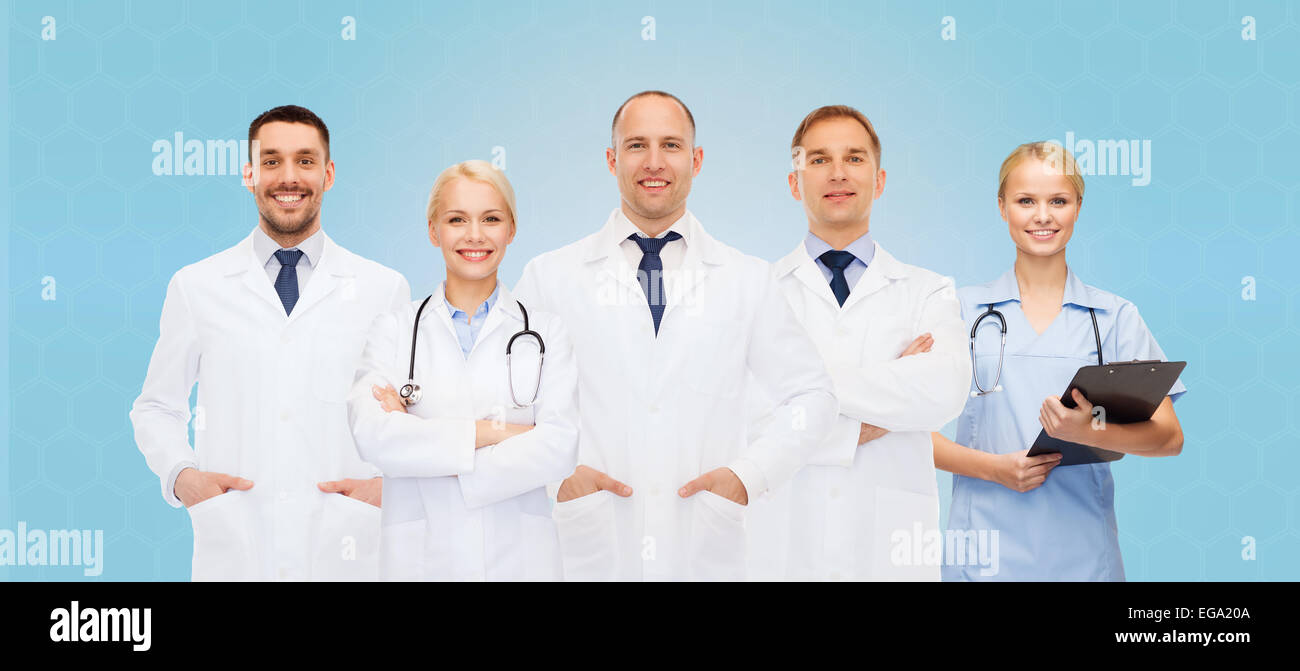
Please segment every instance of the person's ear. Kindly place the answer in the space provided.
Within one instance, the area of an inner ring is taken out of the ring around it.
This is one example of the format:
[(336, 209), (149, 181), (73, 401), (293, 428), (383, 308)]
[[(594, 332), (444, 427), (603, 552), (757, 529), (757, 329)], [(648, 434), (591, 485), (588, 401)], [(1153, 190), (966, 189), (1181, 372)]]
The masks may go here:
[(693, 151), (693, 156), (692, 177), (698, 176), (699, 173), (702, 167), (703, 154), (703, 150), (702, 146), (696, 146)]
[(1004, 197), (1000, 196), (997, 199), (998, 208), (1002, 219), (1009, 223), (1008, 213), (1007, 215), (1006, 205)]
[(436, 226), (433, 219), (429, 219), (428, 222), (428, 236), (432, 244), (436, 247), (441, 247), (441, 244), (437, 234)]
[(878, 170), (873, 199), (878, 199), (883, 193), (887, 175), (884, 169)]
[(798, 173), (795, 171), (791, 171), (788, 175), (788, 183), (792, 197), (796, 200), (802, 200), (801, 190), (800, 189)]
[(609, 172), (613, 175), (617, 175), (616, 169), (617, 163), (617, 151), (613, 148), (606, 148), (606, 158)]
[(326, 162), (325, 171), (325, 178), (323, 188), (324, 192), (331, 189), (335, 180), (335, 165), (331, 158)]

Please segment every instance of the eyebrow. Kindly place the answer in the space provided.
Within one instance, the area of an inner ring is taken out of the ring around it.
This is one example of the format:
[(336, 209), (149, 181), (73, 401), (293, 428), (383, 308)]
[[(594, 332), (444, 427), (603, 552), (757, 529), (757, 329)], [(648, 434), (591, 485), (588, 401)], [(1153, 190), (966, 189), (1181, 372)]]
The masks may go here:
[[(469, 213), (463, 210), (455, 209), (445, 211), (445, 215), (458, 214), (466, 215)], [(504, 211), (497, 208), (493, 208), (485, 211), (481, 214), (489, 214), (493, 213), (504, 214)]]
[[(302, 148), (304, 149), (299, 149), (292, 153), (300, 155), (314, 155), (318, 153), (316, 149), (310, 148)], [(261, 150), (261, 155), (278, 155), (281, 153), (279, 149), (273, 148), (266, 148)]]
[[(630, 142), (637, 141), (645, 142), (649, 140), (649, 138), (642, 136), (626, 137), (621, 144), (626, 144)], [(675, 141), (680, 143), (684, 143), (684, 139), (677, 136), (667, 136), (660, 139), (667, 141)]]
[[(1070, 192), (1056, 192), (1047, 195), (1051, 196), (1071, 196), (1074, 194)], [(1028, 196), (1032, 197), (1036, 195), (1031, 193), (1025, 192), (1017, 192), (1013, 195), (1018, 196)]]
[[(817, 148), (807, 152), (807, 155), (816, 155), (820, 154), (825, 155), (830, 155), (831, 151), (826, 148)], [(864, 154), (868, 153), (868, 149), (861, 147), (852, 147), (847, 150), (847, 153), (852, 154)]]

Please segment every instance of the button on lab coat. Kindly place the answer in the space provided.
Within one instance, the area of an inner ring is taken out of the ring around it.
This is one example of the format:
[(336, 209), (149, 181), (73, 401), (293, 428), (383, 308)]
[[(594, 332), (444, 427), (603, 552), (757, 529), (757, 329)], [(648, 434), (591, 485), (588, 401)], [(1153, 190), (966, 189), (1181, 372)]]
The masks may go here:
[[(970, 366), (960, 311), (952, 279), (900, 262), (877, 244), (870, 264), (841, 308), (822, 273), (802, 244), (774, 265), (774, 274), (797, 319), (815, 342), (834, 381), (840, 411), (833, 428), (789, 485), (753, 507), (751, 571), (755, 578), (918, 580), (939, 580), (941, 549), (934, 541), (939, 529), (937, 485), (930, 434), (961, 413), (969, 384)], [(897, 358), (914, 338), (927, 332), (935, 337), (931, 352)], [(889, 433), (859, 447), (857, 443), (862, 422), (888, 429)], [(757, 395), (752, 402), (760, 412), (770, 402)], [(752, 431), (763, 432), (762, 419)]]
[[(568, 336), (558, 318), (526, 302), (530, 328), (542, 336), (546, 350), (537, 400), (530, 408), (515, 408), (510, 395), (505, 352), (508, 340), (525, 326), (516, 298), (503, 286), (466, 359), (444, 301), (444, 288), (441, 284), (421, 313), (415, 364), (415, 380), (421, 387), (423, 399), (403, 412), (386, 413), (372, 395), (370, 385), (402, 387), (409, 371), (412, 329), (420, 301), (378, 317), (370, 331), (361, 371), (349, 397), (350, 422), (361, 454), (385, 473), (381, 577), (388, 579), (465, 580), (560, 579), (558, 540), (545, 485), (570, 476), (576, 465), (578, 433), (577, 404), (577, 373)], [(539, 349), (534, 338), (517, 338), (511, 350), (516, 399), (526, 403), (537, 386)], [(491, 446), (475, 449), (475, 421), (481, 419), (535, 425), (534, 429)]]
[[(169, 486), (184, 465), (253, 480), (252, 490), (233, 490), (198, 503), (189, 509), (194, 531), (193, 579), (259, 580), (278, 579), (365, 579), (377, 576), (379, 508), (342, 495), (319, 492), (318, 481), (376, 477), (379, 471), (359, 458), (348, 427), (345, 400), (359, 362), (367, 327), (376, 315), (409, 302), (409, 286), (399, 273), (349, 252), (326, 236), (320, 260), (289, 317), (255, 253), (251, 235), (233, 247), (180, 270), (171, 278), (162, 310), (159, 336), (142, 389), (130, 414), (138, 447), (162, 484), (164, 497), (173, 507), (182, 505)], [(190, 392), (197, 380), (193, 449), (189, 444)]]
[[(559, 530), (566, 578), (609, 579), (653, 579), (744, 578), (746, 550), (746, 507), (706, 491), (682, 500), (676, 490), (699, 474), (729, 466), (745, 485), (751, 502), (790, 477), (830, 427), (836, 409), (830, 379), (806, 333), (793, 318), (764, 261), (744, 255), (710, 237), (691, 213), (686, 213), (686, 250), (680, 269), (663, 273), (667, 304), (657, 336), (636, 272), (620, 249), (616, 209), (600, 232), (530, 261), (516, 290), (527, 304), (559, 313), (575, 342), (582, 405), (579, 461), (633, 487), (630, 499), (603, 491), (554, 505), (554, 514)], [(773, 431), (754, 443), (746, 443), (744, 403), (748, 373), (781, 403)]]

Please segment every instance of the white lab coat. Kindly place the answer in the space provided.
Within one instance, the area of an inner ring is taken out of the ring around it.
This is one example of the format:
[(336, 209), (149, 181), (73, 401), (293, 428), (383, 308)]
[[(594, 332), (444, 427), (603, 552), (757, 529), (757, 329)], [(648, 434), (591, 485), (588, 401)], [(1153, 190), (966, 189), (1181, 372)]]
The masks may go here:
[[(970, 366), (965, 331), (952, 279), (898, 261), (877, 243), (872, 260), (841, 309), (827, 281), (802, 244), (774, 265), (774, 274), (799, 321), (813, 338), (835, 383), (840, 412), (833, 429), (791, 483), (754, 507), (750, 575), (768, 579), (939, 580), (940, 565), (938, 493), (930, 434), (962, 412), (969, 388)], [(899, 355), (914, 338), (928, 331), (935, 339), (930, 352), (898, 359)], [(889, 433), (860, 447), (857, 442), (862, 421), (887, 429)]]
[[(342, 495), (318, 491), (317, 482), (349, 478), (374, 478), (380, 471), (360, 460), (348, 428), (345, 399), (360, 360), (366, 329), (376, 315), (409, 302), (409, 285), (399, 273), (351, 253), (325, 236), (321, 257), (288, 317), (261, 261), (255, 257), (252, 234), (233, 247), (177, 271), (170, 281), (162, 310), (159, 336), (142, 390), (130, 414), (138, 447), (162, 484), (164, 498), (173, 506), (181, 505), (169, 485), (184, 465), (246, 478), (255, 484), (247, 491), (232, 490), (199, 503), (189, 509), (194, 531), (193, 580), (372, 579), (378, 574), (379, 508)], [(198, 382), (192, 450), (187, 436), (191, 389)]]
[[(740, 579), (746, 575), (746, 507), (706, 491), (682, 500), (676, 490), (701, 474), (723, 466), (731, 468), (745, 485), (751, 501), (791, 476), (833, 423), (835, 404), (830, 381), (813, 346), (776, 287), (768, 263), (725, 246), (709, 236), (691, 213), (686, 214), (687, 245), (680, 270), (663, 274), (667, 304), (656, 339), (645, 295), (620, 246), (615, 211), (601, 230), (577, 242), (535, 258), (526, 267), (516, 292), (528, 304), (559, 313), (574, 340), (582, 408), (578, 462), (604, 472), (635, 490), (629, 499), (603, 491), (554, 505), (566, 579)], [(744, 406), (748, 370), (782, 402), (775, 430), (747, 445)]]
[[(525, 302), (530, 328), (540, 334), (546, 347), (540, 387), (535, 405), (516, 409), (510, 398), (505, 351), (510, 337), (524, 329), (524, 319), (514, 296), (502, 285), (466, 359), (444, 301), (444, 285), (439, 286), (420, 316), (414, 380), (421, 386), (423, 398), (404, 413), (386, 413), (372, 395), (371, 385), (401, 387), (406, 381), (410, 363), (412, 327), (421, 300), (377, 318), (371, 329), (359, 375), (349, 397), (349, 413), (358, 448), (366, 460), (385, 473), (381, 578), (401, 580), (557, 580), (561, 577), (558, 541), (545, 485), (568, 477), (576, 467), (578, 436), (577, 371), (569, 338), (558, 318)], [(511, 350), (516, 399), (527, 403), (537, 385), (539, 350), (533, 337), (517, 338)], [(481, 419), (535, 425), (534, 429), (491, 446), (475, 449), (475, 421)]]

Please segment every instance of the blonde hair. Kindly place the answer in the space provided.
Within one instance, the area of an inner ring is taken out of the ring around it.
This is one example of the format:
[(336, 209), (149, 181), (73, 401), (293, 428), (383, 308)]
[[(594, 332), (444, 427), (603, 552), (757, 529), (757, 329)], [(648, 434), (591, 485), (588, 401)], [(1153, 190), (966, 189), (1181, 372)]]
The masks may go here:
[(426, 220), (432, 222), (438, 209), (442, 206), (446, 188), (455, 179), (464, 178), (490, 184), (497, 190), (506, 202), (512, 230), (516, 227), (517, 217), (516, 200), (513, 188), (505, 174), (484, 160), (469, 160), (448, 167), (436, 179), (431, 189), (426, 212)]
[(1029, 158), (1044, 161), (1048, 170), (1053, 174), (1060, 174), (1066, 177), (1075, 191), (1078, 199), (1082, 200), (1084, 193), (1084, 180), (1073, 156), (1058, 143), (1046, 141), (1021, 144), (1003, 161), (999, 174), (998, 197), (1003, 198), (1005, 194), (1006, 183), (1011, 173), (1022, 163)]

